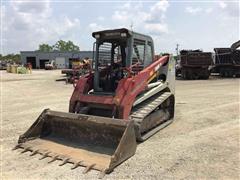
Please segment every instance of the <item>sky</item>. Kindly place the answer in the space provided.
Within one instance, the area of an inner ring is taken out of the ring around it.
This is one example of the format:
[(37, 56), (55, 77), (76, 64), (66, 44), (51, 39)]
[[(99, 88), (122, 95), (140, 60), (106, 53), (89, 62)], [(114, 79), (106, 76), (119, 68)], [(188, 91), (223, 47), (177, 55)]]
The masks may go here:
[(228, 47), (234, 42), (240, 39), (240, 22), (239, 24), (240, 15), (239, 11), (240, 7), (239, 1), (174, 1), (161, 0), (157, 1), (146, 0), (138, 1), (102, 0), (104, 1), (90, 0), (86, 1), (80, 0), (71, 0), (67, 1), (59, 0), (35, 0), (15, 1), (5, 0), (1, 0), (0, 9), (0, 15), (1, 45), (0, 54), (17, 53), (24, 51), (38, 50), (38, 44), (47, 43), (52, 45), (59, 40), (70, 40), (80, 47), (80, 50), (92, 50), (94, 39), (91, 35), (92, 32), (100, 30), (120, 28), (125, 27), (137, 32), (152, 36), (155, 46), (156, 53), (165, 52), (176, 53), (176, 44), (179, 44), (179, 49), (201, 49), (205, 51), (213, 51), (213, 47)]

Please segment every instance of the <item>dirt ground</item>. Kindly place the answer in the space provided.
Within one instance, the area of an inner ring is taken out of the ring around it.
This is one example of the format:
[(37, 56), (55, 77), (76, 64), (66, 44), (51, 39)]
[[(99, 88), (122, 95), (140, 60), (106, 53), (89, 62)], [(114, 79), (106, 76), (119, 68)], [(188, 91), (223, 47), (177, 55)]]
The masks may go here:
[[(181, 80), (176, 80), (176, 104), (175, 121), (169, 126), (156, 134), (144, 143), (139, 144), (135, 155), (117, 167), (110, 175), (106, 175), (104, 179), (240, 179), (240, 159), (239, 140), (240, 134), (239, 117), (240, 111), (239, 107), (240, 83), (240, 79), (230, 79), (212, 78), (208, 80), (185, 81)], [(49, 159), (39, 160), (40, 154), (32, 157), (27, 155), (31, 153), (20, 154), (20, 150), (12, 151), (11, 149), (16, 145), (19, 135), (25, 132), (36, 119), (43, 109), (48, 108), (55, 110), (67, 112), (69, 99), (73, 90), (72, 85), (66, 85), (64, 81), (54, 81), (62, 76), (59, 70), (52, 71), (33, 71), (33, 74), (21, 75), (13, 74), (9, 74), (4, 71), (0, 71), (1, 75), (1, 102), (2, 106), (1, 117), (1, 179), (96, 179), (98, 176), (98, 171), (93, 170), (86, 174), (82, 174), (84, 167), (79, 167), (74, 170), (70, 169), (72, 165), (58, 166), (59, 161), (48, 164)]]

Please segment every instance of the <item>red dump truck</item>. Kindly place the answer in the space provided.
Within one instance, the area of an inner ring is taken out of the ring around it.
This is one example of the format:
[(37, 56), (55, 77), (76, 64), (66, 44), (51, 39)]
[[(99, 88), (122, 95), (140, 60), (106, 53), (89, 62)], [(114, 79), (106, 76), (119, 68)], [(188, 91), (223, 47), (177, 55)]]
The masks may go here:
[(212, 63), (213, 62), (212, 53), (210, 52), (204, 52), (200, 50), (183, 50), (181, 51), (180, 52), (180, 59), (177, 63), (176, 68), (176, 76), (182, 75), (180, 76), (184, 79), (208, 79), (210, 74), (209, 67)]

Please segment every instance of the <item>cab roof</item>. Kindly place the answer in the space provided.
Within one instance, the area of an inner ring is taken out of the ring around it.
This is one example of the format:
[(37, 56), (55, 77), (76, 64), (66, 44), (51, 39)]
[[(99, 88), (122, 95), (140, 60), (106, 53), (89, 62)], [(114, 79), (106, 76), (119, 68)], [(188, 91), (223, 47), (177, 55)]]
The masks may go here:
[(150, 36), (135, 32), (126, 28), (121, 28), (117, 29), (110, 29), (101, 31), (97, 31), (92, 33), (92, 37), (96, 38), (95, 37), (96, 34), (100, 34), (101, 37), (101, 34), (112, 33), (127, 33), (128, 36), (132, 36), (138, 38), (138, 39), (142, 39), (150, 41), (152, 41), (152, 38)]

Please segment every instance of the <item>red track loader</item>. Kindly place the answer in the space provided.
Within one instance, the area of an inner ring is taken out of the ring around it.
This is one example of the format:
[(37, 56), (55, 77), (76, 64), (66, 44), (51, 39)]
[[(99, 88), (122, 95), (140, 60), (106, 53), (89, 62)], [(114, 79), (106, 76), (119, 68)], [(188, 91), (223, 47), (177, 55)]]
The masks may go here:
[(20, 148), (25, 152), (31, 151), (30, 155), (41, 154), (43, 158), (51, 158), (50, 162), (57, 160), (62, 160), (61, 166), (67, 163), (73, 163), (73, 169), (79, 166), (86, 166), (85, 173), (92, 169), (99, 170), (102, 176), (106, 173), (110, 173), (116, 166), (135, 154), (137, 141), (144, 141), (158, 131), (168, 125), (173, 121), (175, 100), (174, 96), (175, 78), (175, 64), (172, 56), (164, 56), (154, 61), (154, 45), (151, 37), (130, 31), (126, 29), (115, 29), (95, 32), (91, 35), (97, 40), (94, 44), (94, 54), (93, 71), (88, 74), (81, 77), (77, 83), (70, 100), (69, 109), (69, 113), (53, 111), (46, 108), (34, 123), (19, 139), (18, 144), (15, 149)]

